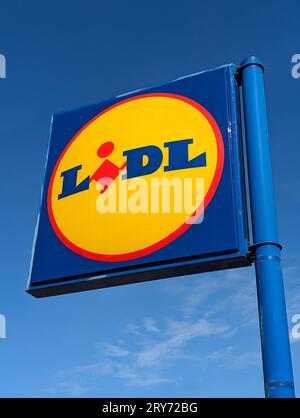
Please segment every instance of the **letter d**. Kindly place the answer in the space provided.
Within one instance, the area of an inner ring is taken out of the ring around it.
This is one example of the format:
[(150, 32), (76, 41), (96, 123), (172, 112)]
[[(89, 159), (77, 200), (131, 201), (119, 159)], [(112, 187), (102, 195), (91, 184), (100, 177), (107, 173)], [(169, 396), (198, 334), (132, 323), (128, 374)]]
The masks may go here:
[[(126, 165), (127, 169), (127, 173), (126, 177), (127, 179), (141, 176), (150, 174), (154, 172), (159, 168), (161, 164), (163, 159), (163, 155), (161, 150), (156, 146), (151, 145), (149, 146), (142, 147), (122, 152), (124, 153), (122, 154), (127, 157), (127, 163)], [(147, 164), (143, 166), (143, 158), (145, 155), (148, 159)]]

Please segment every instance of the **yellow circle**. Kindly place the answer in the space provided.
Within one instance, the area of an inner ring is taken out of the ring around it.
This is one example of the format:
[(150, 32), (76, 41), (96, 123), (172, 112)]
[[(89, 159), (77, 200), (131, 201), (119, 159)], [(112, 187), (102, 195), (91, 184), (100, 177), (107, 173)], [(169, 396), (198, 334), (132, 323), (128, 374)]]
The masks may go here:
[[(223, 166), (223, 145), (220, 132), (211, 115), (203, 108), (195, 102), (182, 96), (167, 94), (148, 94), (125, 100), (101, 113), (91, 120), (69, 143), (57, 163), (52, 176), (48, 199), (48, 208), (52, 226), (61, 240), (74, 251), (86, 257), (101, 260), (124, 260), (138, 257), (152, 252), (176, 238), (177, 231), (186, 230), (187, 219), (193, 214), (194, 210), (178, 212), (175, 208), (175, 203), (170, 205), (169, 213), (162, 213), (162, 203), (150, 202), (154, 183), (160, 180), (171, 181), (177, 179), (183, 184), (185, 180), (195, 181), (199, 178), (203, 178), (204, 192), (192, 196), (196, 207), (203, 207), (204, 197), (209, 195), (210, 200), (217, 186)], [(123, 152), (132, 149), (153, 145), (162, 150), (163, 158), (161, 166), (154, 173), (134, 179), (122, 178), (126, 172), (126, 167), (104, 193), (100, 193), (101, 187), (97, 181), (91, 181), (88, 189), (60, 199), (58, 197), (62, 192), (64, 177), (60, 174), (77, 166), (82, 166), (77, 175), (77, 185), (94, 174), (104, 161), (97, 154), (100, 145), (109, 141), (114, 143), (114, 151), (106, 158), (120, 168), (126, 162)], [(163, 171), (169, 162), (168, 148), (163, 143), (191, 138), (194, 142), (189, 145), (189, 161), (202, 153), (206, 154), (206, 166), (169, 171)], [(145, 201), (141, 207), (139, 196), (145, 196), (145, 188), (148, 188), (148, 212)], [(101, 211), (100, 202), (108, 204), (109, 212)], [(115, 205), (111, 204), (113, 195), (115, 195)], [(138, 193), (139, 181), (142, 192)], [(160, 197), (156, 190), (156, 199)], [(152, 205), (157, 209), (154, 213)], [(127, 188), (127, 197), (124, 191)]]

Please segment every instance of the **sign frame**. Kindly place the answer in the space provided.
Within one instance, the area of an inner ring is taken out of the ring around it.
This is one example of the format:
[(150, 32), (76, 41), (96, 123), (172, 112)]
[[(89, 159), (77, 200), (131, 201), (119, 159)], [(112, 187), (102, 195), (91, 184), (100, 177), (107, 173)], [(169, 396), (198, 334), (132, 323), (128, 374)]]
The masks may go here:
[[(187, 257), (174, 257), (173, 260), (156, 261), (149, 263), (138, 263), (134, 266), (122, 267), (116, 267), (104, 272), (99, 271), (89, 272), (71, 276), (44, 280), (42, 273), (40, 281), (33, 279), (34, 274), (34, 265), (37, 261), (35, 255), (37, 242), (39, 238), (39, 230), (43, 209), (43, 201), (44, 195), (47, 191), (47, 184), (42, 190), (42, 202), (37, 224), (33, 248), (29, 280), (27, 292), (36, 297), (42, 297), (95, 289), (165, 278), (251, 265), (253, 259), (249, 247), (248, 215), (247, 213), (246, 194), (244, 178), (244, 158), (240, 114), (238, 86), (236, 78), (236, 67), (233, 63), (214, 69), (197, 73), (146, 89), (136, 91), (118, 96), (114, 100), (118, 101), (155, 91), (165, 91), (167, 87), (181, 83), (193, 77), (200, 77), (207, 74), (219, 71), (224, 72), (226, 79), (226, 89), (228, 117), (229, 122), (228, 129), (228, 139), (231, 150), (230, 156), (232, 189), (234, 199), (235, 235), (238, 249), (221, 253), (216, 252)], [(47, 162), (51, 151), (51, 134), (47, 154)], [(111, 103), (111, 101), (104, 101), (100, 103)], [(53, 133), (53, 119), (52, 121), (52, 135)]]

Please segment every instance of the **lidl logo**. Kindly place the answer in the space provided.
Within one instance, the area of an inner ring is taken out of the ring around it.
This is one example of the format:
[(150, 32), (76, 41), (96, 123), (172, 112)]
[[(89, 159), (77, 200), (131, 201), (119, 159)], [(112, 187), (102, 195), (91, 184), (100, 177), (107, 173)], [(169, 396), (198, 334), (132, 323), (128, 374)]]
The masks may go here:
[(223, 140), (218, 126), (211, 114), (203, 107), (194, 101), (183, 96), (172, 94), (155, 93), (136, 96), (117, 103), (97, 115), (84, 126), (67, 145), (57, 162), (51, 177), (48, 193), (48, 211), (51, 224), (56, 234), (63, 243), (74, 252), (88, 258), (104, 261), (121, 261), (133, 259), (152, 253), (174, 240), (200, 219), (217, 189), (222, 173), (224, 158)]
[(241, 122), (239, 116), (239, 88), (236, 77), (236, 66), (232, 64), (190, 75), (156, 86), (125, 94), (76, 109), (53, 115), (40, 211), (35, 236), (28, 292), (39, 297), (120, 285), (221, 269), (250, 265), (245, 191), (243, 177)]

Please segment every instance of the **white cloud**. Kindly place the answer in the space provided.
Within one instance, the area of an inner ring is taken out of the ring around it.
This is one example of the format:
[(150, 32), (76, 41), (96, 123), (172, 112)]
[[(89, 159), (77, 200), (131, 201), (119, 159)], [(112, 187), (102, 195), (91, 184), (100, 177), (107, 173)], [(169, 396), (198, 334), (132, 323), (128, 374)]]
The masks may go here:
[[(79, 387), (79, 385), (75, 383), (79, 378), (84, 378), (84, 380), (88, 380), (93, 377), (103, 376), (123, 380), (127, 386), (131, 386), (142, 387), (160, 384), (171, 383), (170, 379), (158, 375), (153, 371), (145, 373), (135, 366), (134, 362), (130, 361), (127, 362), (112, 360), (108, 358), (104, 358), (103, 360), (86, 365), (76, 367), (72, 369), (61, 372), (61, 376), (64, 377), (65, 381), (57, 386), (58, 391), (68, 386), (66, 378), (70, 380), (68, 392), (69, 394), (71, 388), (74, 393), (72, 386), (72, 381), (74, 388)], [(84, 393), (83, 388), (81, 393)]]
[(174, 297), (178, 302), (177, 312), (185, 318), (190, 320), (201, 317), (211, 321), (225, 320), (233, 325), (235, 332), (242, 328), (251, 327), (256, 327), (258, 330), (258, 315), (255, 274), (254, 267), (242, 268), (216, 272), (213, 274), (203, 274), (197, 277), (189, 277), (183, 281), (178, 280), (173, 283), (168, 283), (164, 286), (164, 290), (170, 297)]
[(108, 357), (124, 357), (128, 356), (130, 352), (122, 347), (113, 344), (105, 343), (96, 343), (95, 346), (98, 349), (103, 352)]
[(223, 349), (215, 351), (206, 356), (206, 361), (216, 363), (220, 367), (224, 369), (231, 370), (238, 370), (247, 369), (250, 367), (257, 366), (261, 365), (262, 360), (261, 359), (261, 353), (254, 351), (250, 351), (242, 353), (236, 353), (236, 352), (233, 346), (228, 346)]
[[(84, 393), (85, 389), (77, 383), (82, 380), (85, 382), (100, 376), (121, 380), (128, 386), (143, 387), (171, 383), (174, 381), (164, 374), (167, 366), (167, 360), (172, 362), (179, 357), (184, 357), (183, 349), (190, 341), (196, 338), (205, 338), (211, 336), (220, 336), (230, 330), (230, 326), (226, 324), (215, 323), (204, 319), (193, 321), (179, 321), (171, 319), (164, 321), (164, 325), (158, 334), (155, 320), (151, 318), (146, 318), (140, 322), (144, 325), (144, 334), (135, 334), (136, 341), (130, 341), (130, 350), (126, 347), (129, 343), (120, 345), (104, 342), (96, 343), (97, 355), (100, 359), (92, 363), (79, 366), (61, 373), (62, 383), (58, 384), (56, 390), (60, 392), (67, 389), (69, 393)], [(149, 341), (149, 335), (155, 338)]]
[(125, 327), (124, 331), (129, 334), (131, 334), (135, 335), (139, 334), (139, 326), (133, 323), (128, 323)]
[[(95, 346), (97, 350), (95, 361), (72, 369), (66, 372), (67, 376), (76, 382), (80, 380), (89, 381), (104, 376), (104, 382), (108, 379), (116, 379), (123, 382), (125, 386), (143, 387), (175, 383), (168, 373), (179, 358), (184, 368), (184, 361), (194, 360), (194, 355), (192, 342), (206, 339), (210, 345), (202, 344), (204, 351), (202, 355), (205, 367), (213, 362), (219, 367), (235, 370), (240, 370), (260, 363), (260, 355), (254, 351), (250, 351), (240, 354), (227, 342), (224, 348), (224, 342), (228, 341), (240, 331), (249, 327), (256, 327), (258, 334), (258, 326), (257, 305), (254, 270), (245, 268), (215, 273), (214, 275), (202, 275), (201, 279), (192, 278), (188, 283), (180, 280), (162, 287), (164, 294), (167, 290), (170, 301), (176, 302), (172, 317), (161, 319), (148, 317), (130, 322), (123, 326), (123, 333), (124, 341), (106, 341), (98, 342)], [(215, 350), (209, 353), (209, 348), (214, 346)], [(217, 340), (222, 341), (220, 345)]]
[(164, 333), (165, 335), (169, 335), (169, 337), (160, 342), (154, 344), (150, 347), (136, 354), (137, 364), (141, 367), (150, 367), (154, 365), (158, 362), (171, 355), (176, 350), (183, 347), (189, 341), (197, 337), (206, 337), (227, 332), (231, 328), (227, 325), (223, 325), (215, 324), (206, 320), (202, 319), (193, 322), (169, 320), (168, 323), (167, 328)]
[(159, 332), (159, 329), (156, 324), (156, 321), (150, 318), (145, 318), (144, 321), (144, 326), (147, 331), (152, 332)]
[(212, 361), (216, 362), (221, 360), (224, 365), (224, 362), (231, 354), (233, 350), (233, 348), (231, 345), (220, 350), (217, 350), (212, 352), (206, 356), (206, 360)]
[(261, 359), (261, 354), (257, 352), (246, 352), (238, 356), (233, 356), (232, 361), (228, 366), (227, 364), (227, 368), (231, 369), (236, 370), (246, 369), (250, 367), (255, 366), (261, 365), (262, 360)]

